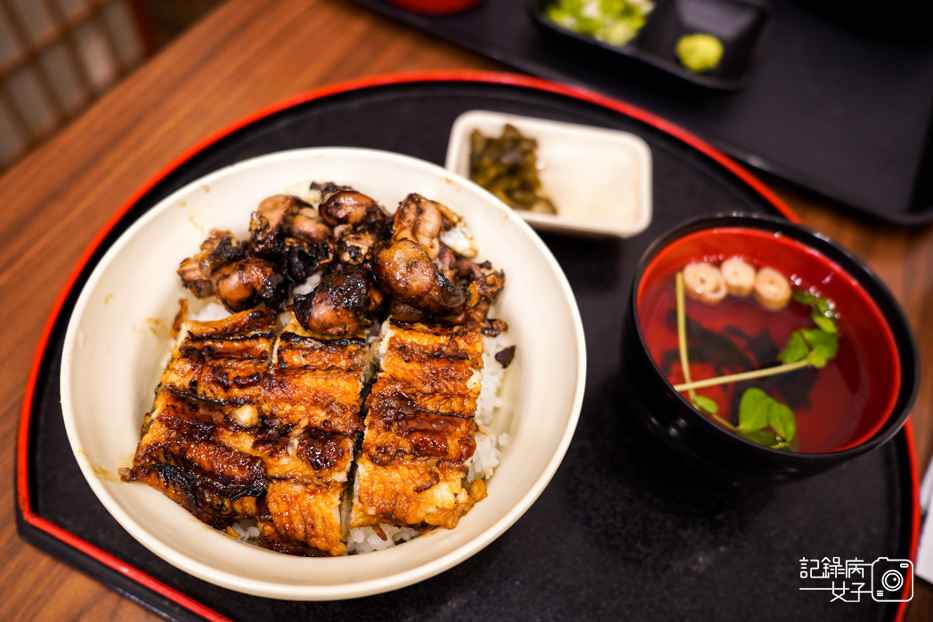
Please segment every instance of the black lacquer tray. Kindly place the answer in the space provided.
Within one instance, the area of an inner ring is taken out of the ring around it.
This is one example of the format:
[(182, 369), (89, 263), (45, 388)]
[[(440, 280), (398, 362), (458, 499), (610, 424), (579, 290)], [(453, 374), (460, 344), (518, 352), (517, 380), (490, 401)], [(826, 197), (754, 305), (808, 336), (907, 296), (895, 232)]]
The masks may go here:
[[(715, 90), (686, 80), (639, 58), (580, 42), (569, 36), (558, 36), (534, 21), (525, 0), (485, 0), (475, 8), (453, 15), (429, 16), (402, 9), (385, 0), (351, 0), (351, 2), (535, 76), (585, 87), (628, 102), (670, 120), (742, 162), (816, 192), (839, 203), (842, 210), (900, 224), (933, 223), (933, 33), (923, 25), (922, 3), (897, 2), (880, 11), (863, 11), (842, 0), (769, 0), (768, 34), (743, 74), (742, 87), (734, 91)], [(690, 0), (691, 10), (714, 11), (723, 0)], [(666, 14), (670, 2), (658, 2)]]
[[(48, 323), (24, 405), (18, 457), (18, 523), (22, 537), (169, 619), (291, 620), (295, 619), (442, 620), (539, 619), (895, 620), (904, 613), (901, 602), (878, 603), (864, 595), (858, 603), (832, 602), (831, 593), (800, 589), (814, 586), (801, 578), (801, 560), (913, 558), (919, 517), (910, 428), (886, 446), (830, 472), (802, 482), (771, 488), (746, 488), (703, 479), (647, 438), (621, 405), (630, 386), (619, 360), (623, 308), (638, 258), (653, 238), (687, 217), (718, 210), (793, 216), (757, 182), (729, 159), (671, 125), (618, 101), (580, 95), (556, 84), (513, 75), (457, 72), (382, 77), (324, 88), (260, 112), (196, 146), (136, 195), (88, 253)], [(74, 302), (99, 257), (134, 220), (175, 189), (217, 168), (254, 156), (290, 148), (341, 145), (394, 150), (442, 164), (451, 125), (459, 113), (480, 108), (627, 130), (644, 138), (652, 149), (654, 218), (647, 232), (626, 240), (589, 241), (553, 235), (543, 236), (569, 277), (579, 305), (586, 334), (589, 373), (579, 427), (562, 465), (538, 501), (509, 531), (477, 555), (439, 576), (392, 593), (332, 603), (277, 601), (240, 594), (198, 580), (165, 563), (136, 542), (108, 514), (84, 481), (67, 441), (59, 403), (59, 366), (63, 337)]]

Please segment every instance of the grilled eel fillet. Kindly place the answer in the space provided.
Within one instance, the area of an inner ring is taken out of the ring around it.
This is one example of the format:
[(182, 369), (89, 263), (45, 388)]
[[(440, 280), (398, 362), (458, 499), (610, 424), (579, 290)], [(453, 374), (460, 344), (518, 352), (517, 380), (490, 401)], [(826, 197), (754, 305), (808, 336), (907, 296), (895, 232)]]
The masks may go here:
[(291, 542), (300, 541), (336, 556), (345, 553), (346, 527), (344, 519), (349, 498), (348, 480), (356, 442), (362, 427), (361, 417), (363, 382), (370, 366), (369, 352), (364, 338), (325, 340), (308, 334), (293, 318), (278, 339), (274, 364), (264, 380), (264, 414), (268, 421), (310, 440), (303, 452), (299, 444), (298, 453), (312, 470), (285, 478), (274, 476), (266, 496), (270, 519), (260, 519), (259, 528), (263, 541), (281, 543), (270, 548), (287, 549)]
[(268, 310), (250, 310), (213, 322), (185, 322), (157, 391), (153, 409), (146, 419), (132, 467), (122, 475), (126, 481), (146, 481), (211, 526), (222, 530), (248, 517), (258, 520), (261, 546), (288, 553), (340, 555), (345, 552), (345, 529), (341, 517), (356, 434), (360, 429), (362, 377), (369, 359), (361, 341), (326, 342), (287, 331), (274, 341), (275, 315)]
[(476, 425), (473, 419), (480, 390), (482, 371), (483, 340), (478, 329), (465, 326), (431, 326), (424, 324), (405, 324), (391, 320), (383, 342), (384, 353), (376, 381), (367, 399), (362, 448), (358, 457), (350, 527), (377, 526), (382, 523), (428, 529), (438, 526), (452, 528), (474, 503), (486, 494), (480, 479), (469, 489), (464, 486), (469, 461), (475, 450)]

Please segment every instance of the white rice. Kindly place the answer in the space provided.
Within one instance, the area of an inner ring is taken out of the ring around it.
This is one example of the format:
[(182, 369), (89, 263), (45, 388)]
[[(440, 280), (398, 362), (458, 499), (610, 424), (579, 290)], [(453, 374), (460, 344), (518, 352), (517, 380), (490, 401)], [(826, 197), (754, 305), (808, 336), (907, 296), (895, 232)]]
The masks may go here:
[(248, 519), (237, 522), (231, 527), (237, 535), (237, 540), (239, 540), (253, 544), (258, 543), (260, 532), (256, 519)]
[(188, 319), (194, 321), (203, 321), (203, 322), (220, 320), (230, 316), (231, 314), (221, 303), (211, 301), (197, 309), (191, 309), (195, 304), (189, 303)]
[(384, 541), (372, 527), (356, 528), (350, 530), (347, 541), (347, 554), (355, 554), (372, 552), (389, 548), (418, 536), (420, 531), (409, 527), (399, 527), (389, 524), (381, 524), (380, 527), (387, 537)]
[(320, 272), (315, 272), (303, 283), (296, 286), (293, 290), (293, 295), (298, 295), (309, 294), (315, 289), (322, 279)]
[(503, 381), (504, 369), (495, 358), (496, 354), (510, 345), (507, 340), (505, 334), (501, 334), (495, 337), (484, 337), (484, 347), (482, 384), (474, 417), (478, 427), (476, 435), (476, 449), (469, 463), (467, 480), (472, 481), (479, 478), (491, 478), (502, 454), (499, 447), (507, 443), (508, 435), (504, 433), (497, 437), (489, 428), (497, 412), (502, 407), (501, 386)]

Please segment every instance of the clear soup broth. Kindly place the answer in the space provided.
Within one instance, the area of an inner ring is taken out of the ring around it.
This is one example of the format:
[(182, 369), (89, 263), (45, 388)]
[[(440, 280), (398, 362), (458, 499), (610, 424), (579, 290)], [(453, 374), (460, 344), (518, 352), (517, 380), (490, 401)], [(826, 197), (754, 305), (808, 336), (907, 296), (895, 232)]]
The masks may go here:
[[(845, 315), (845, 309), (839, 309), (839, 352), (823, 369), (806, 368), (770, 377), (699, 389), (696, 393), (716, 401), (719, 416), (736, 425), (740, 397), (747, 388), (756, 386), (790, 407), (796, 416), (799, 451), (805, 453), (822, 453), (842, 449), (857, 442), (874, 427), (875, 422), (863, 420), (870, 398), (870, 379), (867, 353)], [(768, 311), (750, 298), (728, 297), (717, 305), (711, 306), (688, 298), (686, 302), (687, 338), (691, 380), (697, 380), (779, 365), (777, 355), (795, 330), (813, 326), (810, 307), (793, 300), (781, 311)], [(654, 360), (671, 383), (675, 385), (685, 382), (679, 356), (674, 273), (644, 284), (639, 297), (639, 317), (645, 341)], [(796, 283), (795, 287), (807, 290), (807, 283)]]

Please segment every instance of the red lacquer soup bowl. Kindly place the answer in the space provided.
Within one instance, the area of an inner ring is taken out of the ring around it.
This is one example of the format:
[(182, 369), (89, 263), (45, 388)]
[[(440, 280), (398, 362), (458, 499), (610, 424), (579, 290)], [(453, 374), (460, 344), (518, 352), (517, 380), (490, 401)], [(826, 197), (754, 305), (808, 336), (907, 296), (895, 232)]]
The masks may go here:
[(389, 0), (393, 4), (407, 10), (428, 15), (445, 15), (457, 13), (468, 10), (482, 3), (483, 0)]
[[(711, 474), (746, 483), (776, 483), (813, 475), (875, 448), (892, 438), (903, 427), (918, 389), (918, 354), (910, 326), (891, 292), (862, 262), (830, 239), (801, 225), (767, 217), (733, 214), (691, 221), (657, 239), (643, 256), (634, 280), (623, 337), (623, 370), (627, 377), (629, 410), (653, 436)], [(745, 285), (760, 282), (752, 294)], [(699, 265), (708, 273), (697, 278)]]

